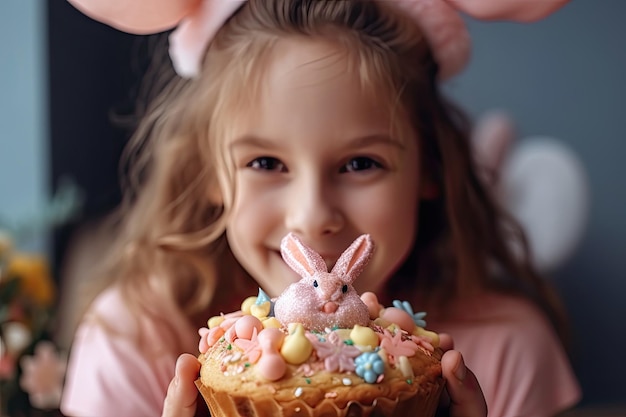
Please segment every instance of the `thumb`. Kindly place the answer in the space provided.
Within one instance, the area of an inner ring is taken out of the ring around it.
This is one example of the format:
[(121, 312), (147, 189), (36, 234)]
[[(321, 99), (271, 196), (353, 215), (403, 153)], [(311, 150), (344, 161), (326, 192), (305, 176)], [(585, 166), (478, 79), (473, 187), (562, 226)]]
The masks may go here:
[(443, 375), (446, 380), (447, 391), (450, 399), (450, 416), (455, 417), (483, 417), (487, 416), (487, 407), (484, 396), (476, 377), (473, 372), (466, 367), (462, 355), (457, 351), (451, 350), (446, 352), (442, 358), (442, 369)]
[(194, 382), (198, 376), (200, 364), (195, 356), (188, 354), (182, 354), (178, 359), (176, 363), (175, 374), (168, 387), (167, 394), (164, 403), (162, 417), (194, 417), (195, 415), (198, 392)]

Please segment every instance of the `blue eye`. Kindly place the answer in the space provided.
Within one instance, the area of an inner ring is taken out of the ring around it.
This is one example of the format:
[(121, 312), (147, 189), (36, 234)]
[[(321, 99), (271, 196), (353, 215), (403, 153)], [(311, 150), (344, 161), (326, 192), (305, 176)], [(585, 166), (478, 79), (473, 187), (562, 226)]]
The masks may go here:
[(259, 170), (271, 171), (286, 172), (286, 167), (279, 159), (272, 157), (260, 157), (253, 160), (246, 165), (248, 167)]
[(380, 168), (382, 167), (381, 164), (371, 158), (367, 157), (357, 157), (352, 159), (351, 159), (341, 168), (340, 172), (344, 173), (347, 172), (352, 172), (368, 170)]

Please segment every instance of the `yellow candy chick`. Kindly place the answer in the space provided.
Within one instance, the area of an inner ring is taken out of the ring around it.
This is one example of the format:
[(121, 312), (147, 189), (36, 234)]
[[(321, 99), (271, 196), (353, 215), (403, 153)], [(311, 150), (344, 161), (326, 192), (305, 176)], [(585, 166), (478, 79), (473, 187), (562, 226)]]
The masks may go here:
[(305, 337), (305, 330), (302, 324), (298, 323), (289, 326), (292, 331), (290, 335), (286, 336), (280, 351), (281, 354), (287, 363), (295, 365), (298, 365), (306, 361), (311, 355), (313, 348), (312, 343)]
[(378, 336), (376, 334), (371, 328), (358, 325), (355, 325), (350, 334), (350, 338), (354, 343), (358, 347), (369, 347), (371, 350), (378, 346), (379, 342)]
[(255, 304), (257, 300), (257, 296), (251, 296), (249, 297), (248, 297), (242, 302), (241, 307), (241, 311), (245, 314), (251, 314), (251, 307)]
[(267, 317), (270, 311), (271, 306), (269, 301), (267, 301), (261, 304), (256, 304), (256, 303), (250, 306), (250, 314), (260, 319)]

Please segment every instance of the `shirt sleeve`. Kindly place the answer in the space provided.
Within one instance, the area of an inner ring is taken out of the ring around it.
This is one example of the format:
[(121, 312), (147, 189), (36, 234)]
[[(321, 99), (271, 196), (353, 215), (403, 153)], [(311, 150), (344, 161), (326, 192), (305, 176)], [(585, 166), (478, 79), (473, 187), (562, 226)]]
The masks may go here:
[(463, 314), (460, 319), (441, 323), (433, 329), (452, 335), (456, 349), (462, 353), (469, 368), (476, 374), (488, 405), (490, 417), (552, 417), (576, 404), (581, 396), (580, 387), (571, 367), (568, 357), (552, 327), (541, 312), (528, 301), (511, 297), (497, 295), (480, 298), (470, 305), (464, 305)]
[(579, 400), (581, 395), (579, 386), (570, 365), (569, 360), (561, 344), (547, 321), (540, 317), (533, 317), (531, 313), (526, 322), (519, 323), (511, 328), (497, 355), (503, 358), (498, 387), (495, 386), (491, 416), (552, 417), (576, 404)]
[(102, 417), (149, 416), (160, 415), (168, 384), (174, 374), (175, 354), (147, 355), (136, 342), (137, 324), (117, 293), (108, 293), (97, 300), (88, 316), (100, 319), (85, 319), (78, 328), (72, 347), (61, 407), (63, 413), (68, 416)]

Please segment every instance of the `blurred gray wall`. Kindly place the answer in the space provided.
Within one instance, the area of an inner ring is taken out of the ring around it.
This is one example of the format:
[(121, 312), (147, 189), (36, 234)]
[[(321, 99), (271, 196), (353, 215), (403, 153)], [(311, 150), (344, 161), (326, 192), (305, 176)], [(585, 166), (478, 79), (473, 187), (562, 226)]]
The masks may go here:
[(521, 136), (547, 135), (560, 139), (576, 152), (586, 167), (591, 190), (591, 203), (588, 230), (579, 248), (572, 258), (550, 277), (564, 298), (571, 315), (574, 337), (572, 353), (575, 366), (584, 390), (584, 403), (626, 403), (626, 360), (622, 357), (626, 349), (626, 33), (626, 0), (574, 0), (557, 13), (542, 21), (528, 25), (468, 21), (474, 48), (472, 61), (466, 73), (446, 85), (449, 91), (476, 118), (489, 109), (500, 108), (509, 112), (515, 119)]
[[(47, 109), (45, 51), (45, 27), (44, 23), (45, 3), (39, 0), (3, 0), (0, 4), (0, 221), (14, 223), (27, 218), (32, 218), (46, 199), (46, 178), (48, 166), (47, 147)], [(28, 247), (40, 249), (43, 244), (40, 240), (27, 242)]]
[[(571, 314), (574, 336), (572, 352), (575, 368), (584, 389), (584, 404), (626, 403), (626, 361), (622, 356), (626, 349), (626, 189), (624, 178), (626, 174), (626, 25), (626, 0), (575, 0), (555, 15), (532, 25), (468, 22), (474, 42), (473, 60), (464, 74), (448, 83), (447, 89), (475, 117), (492, 108), (506, 109), (514, 116), (521, 136), (548, 135), (561, 139), (577, 153), (587, 168), (592, 194), (591, 210), (588, 230), (578, 252), (550, 278), (557, 285)], [(36, 209), (46, 196), (46, 117), (45, 58), (42, 17), (45, 3), (39, 0), (3, 0), (0, 4), (0, 149), (0, 215), (18, 216)]]

